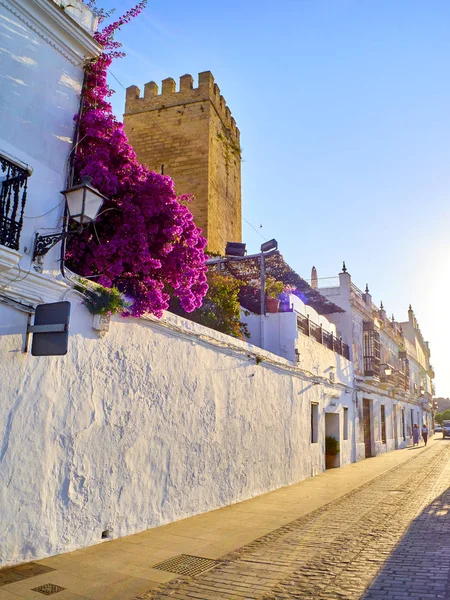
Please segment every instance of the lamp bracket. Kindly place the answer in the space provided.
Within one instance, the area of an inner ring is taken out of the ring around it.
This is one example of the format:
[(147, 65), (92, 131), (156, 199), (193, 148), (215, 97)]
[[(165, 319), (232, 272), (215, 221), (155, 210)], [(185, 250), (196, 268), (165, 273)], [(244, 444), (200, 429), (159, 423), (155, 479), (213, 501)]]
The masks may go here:
[(62, 232), (45, 235), (36, 234), (33, 253), (32, 261), (36, 261), (36, 258), (46, 255), (50, 249), (54, 246), (60, 241), (76, 232)]

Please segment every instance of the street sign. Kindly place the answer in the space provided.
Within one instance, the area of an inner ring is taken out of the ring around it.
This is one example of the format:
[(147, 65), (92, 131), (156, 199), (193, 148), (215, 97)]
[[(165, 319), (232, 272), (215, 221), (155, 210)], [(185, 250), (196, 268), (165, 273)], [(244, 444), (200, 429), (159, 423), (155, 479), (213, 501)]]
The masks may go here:
[(59, 302), (39, 305), (36, 307), (34, 325), (28, 328), (28, 332), (33, 334), (31, 353), (34, 356), (53, 356), (66, 355), (68, 348), (70, 314), (70, 301)]

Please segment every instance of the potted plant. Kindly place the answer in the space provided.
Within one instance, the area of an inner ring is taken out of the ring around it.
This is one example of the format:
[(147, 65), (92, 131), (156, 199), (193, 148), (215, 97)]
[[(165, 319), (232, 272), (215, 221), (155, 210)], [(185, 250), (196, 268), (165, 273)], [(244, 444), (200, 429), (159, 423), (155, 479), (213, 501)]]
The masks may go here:
[(340, 451), (339, 441), (335, 438), (330, 436), (326, 436), (325, 441), (326, 468), (328, 469), (335, 466), (336, 458), (337, 455)]
[(122, 293), (115, 287), (108, 288), (88, 281), (82, 278), (77, 278), (79, 284), (73, 287), (85, 297), (83, 303), (93, 316), (93, 328), (98, 331), (104, 333), (109, 330), (110, 316), (120, 313), (125, 313), (131, 304), (126, 301)]
[(274, 313), (278, 312), (280, 302), (277, 297), (283, 292), (284, 288), (284, 284), (281, 282), (270, 276), (268, 276), (265, 281), (266, 307), (266, 312), (270, 313)]

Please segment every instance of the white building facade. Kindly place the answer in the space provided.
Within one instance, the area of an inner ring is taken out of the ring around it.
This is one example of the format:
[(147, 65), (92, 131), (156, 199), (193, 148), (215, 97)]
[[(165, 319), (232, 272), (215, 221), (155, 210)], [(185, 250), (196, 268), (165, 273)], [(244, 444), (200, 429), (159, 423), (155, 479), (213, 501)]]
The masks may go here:
[(59, 192), (67, 187), (69, 164), (75, 127), (74, 116), (79, 110), (85, 60), (100, 54), (101, 48), (93, 38), (96, 20), (91, 11), (79, 0), (62, 3), (49, 0), (5, 0), (0, 3), (1, 62), (0, 164), (1, 199), (0, 204), (0, 289), (2, 333), (26, 328), (27, 317), (5, 305), (21, 307), (19, 303), (33, 306), (39, 302), (57, 300), (68, 286), (54, 276), (59, 273), (60, 245), (56, 246), (40, 261), (32, 261), (36, 235), (61, 232), (65, 198)]
[(312, 375), (321, 377), (327, 383), (321, 392), (320, 411), (313, 406), (311, 414), (317, 409), (318, 426), (324, 438), (328, 436), (337, 439), (340, 450), (332, 464), (334, 468), (356, 461), (356, 431), (354, 427), (356, 415), (353, 393), (353, 366), (350, 360), (349, 347), (338, 337), (335, 325), (325, 316), (321, 315), (311, 306), (307, 305), (299, 298), (293, 294), (287, 294), (284, 298), (290, 310), (262, 315), (243, 313), (241, 318), (247, 325), (252, 343), (295, 364), (300, 368), (309, 371)]
[(368, 288), (363, 292), (352, 283), (351, 277), (345, 268), (336, 279), (318, 280), (319, 292), (346, 311), (328, 316), (337, 328), (338, 334), (350, 347), (350, 355), (354, 368), (354, 385), (357, 409), (356, 438), (356, 450), (358, 459), (374, 456), (384, 452), (404, 447), (412, 442), (412, 429), (415, 423), (421, 428), (425, 422), (431, 430), (432, 422), (432, 404), (433, 388), (431, 379), (434, 375), (430, 362), (430, 352), (428, 344), (424, 341), (411, 307), (408, 322), (401, 323), (387, 317), (383, 306), (377, 307), (372, 301)]

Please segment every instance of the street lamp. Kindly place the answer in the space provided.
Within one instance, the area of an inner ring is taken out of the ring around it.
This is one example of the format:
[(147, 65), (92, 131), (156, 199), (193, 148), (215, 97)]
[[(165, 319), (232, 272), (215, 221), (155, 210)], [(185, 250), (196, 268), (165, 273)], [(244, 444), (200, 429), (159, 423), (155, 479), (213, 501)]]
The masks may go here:
[[(262, 244), (260, 248), (261, 252), (260, 257), (260, 275), (261, 283), (260, 302), (261, 322), (262, 324), (262, 317), (266, 314), (265, 305), (265, 257), (264, 253), (269, 251), (278, 249), (278, 242), (274, 239), (272, 239)], [(263, 327), (263, 325), (260, 326)]]
[(278, 242), (274, 239), (272, 239), (262, 244), (260, 248), (262, 253), (265, 252), (278, 249)]
[(246, 244), (242, 243), (234, 242), (227, 242), (225, 251), (225, 255), (228, 256), (240, 257), (244, 257), (246, 253)]
[(42, 236), (37, 234), (35, 240), (33, 255), (33, 261), (37, 258), (43, 256), (57, 243), (71, 235), (82, 232), (85, 227), (95, 220), (103, 203), (107, 198), (91, 185), (92, 181), (92, 177), (82, 177), (82, 183), (71, 188), (61, 192), (65, 197), (68, 215), (73, 220), (78, 224), (78, 228), (74, 231), (66, 231), (64, 228), (62, 232)]
[(264, 327), (265, 305), (265, 281), (266, 277), (265, 266), (265, 260), (266, 256), (270, 256), (277, 253), (278, 247), (278, 243), (274, 238), (261, 245), (259, 254), (249, 255), (245, 255), (246, 249), (246, 245), (238, 242), (227, 242), (225, 251), (226, 257), (212, 258), (206, 261), (206, 265), (217, 265), (219, 272), (222, 264), (229, 262), (250, 260), (260, 258), (260, 278), (261, 282), (260, 305), (260, 333), (261, 339), (260, 344), (264, 350)]

